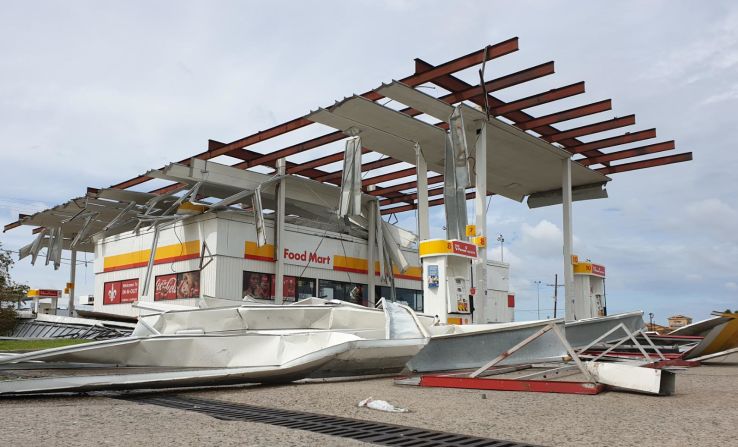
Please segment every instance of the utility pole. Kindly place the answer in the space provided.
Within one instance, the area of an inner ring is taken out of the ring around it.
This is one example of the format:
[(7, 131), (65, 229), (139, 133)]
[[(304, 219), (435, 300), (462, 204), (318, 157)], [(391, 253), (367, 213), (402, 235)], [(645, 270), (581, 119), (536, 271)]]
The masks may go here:
[(558, 284), (558, 274), (555, 274), (555, 280), (554, 284), (545, 284), (550, 287), (554, 287), (554, 298), (553, 296), (554, 304), (554, 311), (553, 318), (557, 318), (557, 304), (558, 288), (560, 287), (564, 287), (564, 285), (562, 284)]
[(538, 280), (532, 282), (537, 285), (537, 317), (539, 321), (540, 319), (540, 287), (542, 283), (542, 281)]

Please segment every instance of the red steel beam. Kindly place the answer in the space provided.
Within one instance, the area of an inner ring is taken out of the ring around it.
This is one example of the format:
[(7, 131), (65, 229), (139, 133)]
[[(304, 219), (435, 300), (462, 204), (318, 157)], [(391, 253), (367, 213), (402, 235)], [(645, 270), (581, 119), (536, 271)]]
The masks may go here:
[(412, 176), (416, 174), (416, 168), (414, 167), (409, 168), (393, 172), (369, 178), (362, 180), (362, 186), (366, 187), (367, 186), (376, 184), (397, 179), (405, 177)]
[[(485, 60), (495, 59), (518, 50), (518, 38), (515, 37), (494, 45), (490, 45), (485, 48), (447, 62), (422, 73), (416, 73), (402, 79), (401, 82), (411, 86), (416, 86), (442, 75), (459, 71), (481, 63)], [(268, 129), (234, 141), (214, 150), (209, 150), (194, 156), (197, 158), (208, 159), (227, 154), (236, 149), (240, 149), (284, 134), (306, 126), (313, 123), (304, 117), (300, 117)], [(151, 178), (143, 175), (111, 186), (115, 188), (124, 189), (142, 183)], [(374, 91), (370, 91), (360, 95), (373, 101), (383, 98), (383, 96)]]
[(585, 116), (606, 111), (611, 110), (612, 106), (611, 99), (601, 101), (585, 105), (539, 117), (528, 121), (516, 123), (516, 126), (524, 130), (529, 130), (544, 126)]
[[(485, 86), (488, 92), (494, 91), (546, 75), (554, 73), (554, 62), (549, 62), (535, 67), (530, 68), (486, 82)], [(476, 86), (460, 91), (448, 94), (438, 98), (440, 100), (452, 104), (473, 98), (482, 94), (484, 90), (480, 86)], [(255, 160), (251, 163), (258, 164), (257, 161), (261, 161), (280, 158), (284, 156), (292, 155), (297, 152), (292, 152), (287, 149), (274, 152), (267, 155), (261, 160)], [(412, 108), (406, 108), (399, 111), (410, 116), (416, 116), (423, 113)], [(323, 157), (327, 160), (327, 164), (343, 159), (343, 153), (327, 157)], [(400, 163), (400, 160), (395, 160), (390, 158), (384, 166)], [(440, 122), (435, 125), (444, 129), (448, 127), (448, 123)], [(334, 173), (332, 178), (339, 178), (340, 174), (338, 171)], [(319, 164), (311, 163), (311, 166), (320, 166)]]
[[(278, 151), (280, 153), (269, 153), (235, 166), (236, 167), (243, 169), (259, 165), (268, 165), (279, 159), (328, 144), (334, 142), (339, 141), (347, 137), (342, 131), (337, 131), (300, 143), (296, 144)], [(243, 150), (241, 149), (229, 152), (227, 155), (234, 156)]]
[[(370, 162), (365, 163), (361, 165), (362, 172), (365, 172), (395, 164), (400, 163), (400, 161), (387, 157), (389, 158), (384, 158)], [(342, 178), (343, 170), (338, 170), (340, 171), (333, 172), (327, 175), (315, 178), (315, 180), (323, 182)]]
[[(296, 174), (308, 169), (322, 166), (343, 160), (344, 156), (344, 152), (342, 151), (337, 153), (336, 153), (313, 160), (306, 162), (301, 163), (296, 166), (286, 171), (290, 174)], [(360, 153), (365, 154), (371, 152), (369, 149), (362, 148)]]
[(658, 143), (606, 154), (594, 157), (582, 159), (577, 161), (585, 166), (624, 159), (634, 157), (675, 149), (675, 140), (659, 143)]
[(538, 392), (589, 395), (597, 395), (606, 389), (605, 385), (597, 383), (564, 381), (556, 380), (525, 380), (490, 378), (475, 378), (439, 375), (422, 375), (420, 381), (420, 387), (432, 387), (489, 390)]
[[(397, 213), (417, 209), (416, 203), (411, 205), (399, 206), (400, 207), (385, 208), (380, 211), (382, 215)], [(429, 207), (440, 205), (444, 203), (444, 198), (432, 200), (428, 202)], [(475, 198), (476, 192), (470, 192), (465, 195), (467, 200)]]
[(632, 162), (596, 169), (598, 171), (606, 175), (609, 174), (618, 173), (641, 169), (688, 161), (693, 160), (692, 152), (691, 152), (655, 158), (647, 160)]
[(543, 137), (544, 140), (551, 142), (557, 142), (569, 138), (579, 137), (592, 134), (623, 127), (634, 125), (636, 121), (635, 115), (629, 115), (624, 117), (615, 118), (597, 123), (587, 125), (562, 131), (561, 133)]
[[(516, 72), (490, 81), (485, 82), (485, 89), (489, 92), (497, 91), (532, 80), (555, 73), (554, 62), (548, 62), (543, 64)], [(452, 104), (466, 100), (479, 99), (483, 99), (484, 89), (478, 85), (454, 91), (438, 99), (443, 101)]]
[[(552, 61), (535, 67), (523, 70), (486, 82), (485, 86), (488, 92), (494, 91), (554, 73), (554, 65)], [(312, 144), (316, 139), (267, 154), (258, 159), (253, 160), (247, 163), (236, 165), (236, 167), (249, 167), (261, 164), (309, 150), (330, 142), (337, 141), (347, 137), (339, 131), (318, 138), (326, 138), (319, 144)], [(482, 94), (483, 90), (479, 85), (458, 92), (447, 94), (437, 99), (452, 104), (473, 98)], [(406, 108), (399, 111), (410, 116), (416, 116), (423, 113), (412, 108)], [(343, 153), (334, 156), (324, 157), (327, 164), (338, 161), (343, 159)], [(318, 160), (308, 163), (312, 167), (322, 166)], [(447, 129), (447, 123), (442, 122), (435, 125)]]
[[(418, 182), (414, 181), (407, 182), (383, 188), (379, 188), (373, 191), (367, 192), (370, 194), (376, 196), (386, 196), (391, 193), (416, 188)], [(443, 175), (436, 175), (428, 178), (428, 185), (436, 184), (443, 182)]]
[(592, 151), (600, 149), (644, 140), (657, 137), (655, 128), (631, 133), (627, 133), (622, 135), (598, 140), (572, 147), (566, 149), (575, 154), (581, 153), (587, 156), (592, 156)]
[[(433, 82), (446, 90), (453, 92), (470, 88), (471, 86), (466, 82), (451, 75), (445, 75), (435, 79)], [(535, 118), (521, 110), (506, 113), (500, 115), (516, 123), (527, 121)], [(421, 72), (425, 70), (431, 69), (435, 66), (418, 58), (415, 58), (416, 72)], [(545, 126), (536, 129), (536, 132), (544, 136), (559, 133), (559, 130), (551, 126)], [(491, 109), (507, 104), (505, 102), (491, 95), (488, 95), (488, 101)], [(559, 142), (566, 146), (570, 146), (582, 144), (581, 140), (573, 139), (569, 139)], [(483, 97), (476, 97), (471, 100), (482, 107), (485, 103)]]
[(507, 104), (492, 108), (491, 113), (496, 116), (503, 115), (510, 112), (517, 111), (551, 102), (584, 93), (585, 91), (585, 82), (579, 82), (567, 86), (551, 90), (547, 92), (534, 95), (507, 103)]
[[(380, 206), (389, 205), (397, 203), (405, 202), (404, 198), (405, 199), (409, 199), (413, 200), (417, 199), (417, 192), (413, 193), (407, 194), (402, 198), (389, 198), (383, 199), (379, 201)], [(432, 197), (443, 194), (444, 189), (445, 188), (442, 187), (438, 188), (428, 189), (428, 196)]]

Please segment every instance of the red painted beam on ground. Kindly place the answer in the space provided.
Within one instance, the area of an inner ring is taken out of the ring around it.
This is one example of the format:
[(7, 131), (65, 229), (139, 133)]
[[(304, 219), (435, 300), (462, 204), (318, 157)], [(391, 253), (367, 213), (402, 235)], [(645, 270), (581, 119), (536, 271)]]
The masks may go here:
[(576, 382), (552, 380), (525, 380), (490, 378), (475, 378), (434, 375), (422, 375), (420, 381), (420, 387), (432, 387), (489, 390), (508, 391), (519, 391), (553, 393), (595, 395), (605, 390), (605, 386), (601, 384), (582, 382)]

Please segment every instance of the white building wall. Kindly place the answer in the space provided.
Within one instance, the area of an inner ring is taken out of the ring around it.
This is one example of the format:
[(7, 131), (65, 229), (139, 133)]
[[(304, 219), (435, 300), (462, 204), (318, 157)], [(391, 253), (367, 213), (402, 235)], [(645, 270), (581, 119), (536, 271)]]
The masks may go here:
[[(198, 270), (201, 262), (200, 253), (205, 242), (212, 257), (203, 259), (206, 266), (200, 273), (200, 296), (205, 295), (229, 299), (241, 299), (243, 288), (243, 271), (274, 274), (275, 262), (246, 258), (246, 241), (256, 241), (255, 227), (248, 216), (231, 213), (219, 213), (196, 216), (161, 230), (158, 243), (157, 260), (164, 251), (172, 256), (185, 255), (192, 258), (154, 264), (147, 294), (143, 295), (143, 285), (148, 257), (140, 254), (150, 249), (153, 238), (153, 230), (141, 230), (139, 235), (129, 232), (96, 242), (95, 271), (96, 275), (94, 311), (135, 317), (138, 313), (129, 303), (103, 304), (104, 286), (106, 282), (138, 279), (139, 302), (154, 302), (155, 281), (157, 276)], [(285, 275), (299, 277), (367, 284), (368, 274), (356, 271), (335, 270), (337, 257), (344, 257), (343, 264), (367, 259), (366, 241), (350, 236), (287, 224), (285, 248), (298, 255), (307, 256), (311, 253), (330, 261), (319, 264), (300, 259), (286, 260)], [(398, 288), (421, 290), (421, 281), (397, 277), (395, 283)], [(420, 264), (416, 250), (403, 250), (411, 266), (415, 266), (418, 273)], [(183, 305), (196, 305), (198, 298), (182, 298), (165, 301)], [(273, 223), (267, 220), (267, 244), (273, 244)], [(128, 257), (137, 262), (137, 266), (126, 268), (125, 261)], [(316, 283), (316, 295), (319, 287)], [(273, 256), (273, 250), (268, 255)]]

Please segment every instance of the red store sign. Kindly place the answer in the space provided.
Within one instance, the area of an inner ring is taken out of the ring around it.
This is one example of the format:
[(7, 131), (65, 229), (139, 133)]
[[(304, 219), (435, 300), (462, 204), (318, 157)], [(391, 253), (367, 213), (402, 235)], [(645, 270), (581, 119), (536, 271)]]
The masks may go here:
[(177, 274), (172, 274), (168, 275), (157, 276), (155, 281), (154, 300), (172, 300), (177, 298)]
[(138, 292), (139, 279), (130, 279), (128, 280), (116, 281), (104, 283), (103, 298), (103, 305), (113, 304), (130, 303), (138, 300), (139, 297)]
[(452, 241), (452, 247), (453, 253), (466, 256), (473, 257), (477, 257), (477, 249), (476, 245), (469, 243), (461, 241)]

